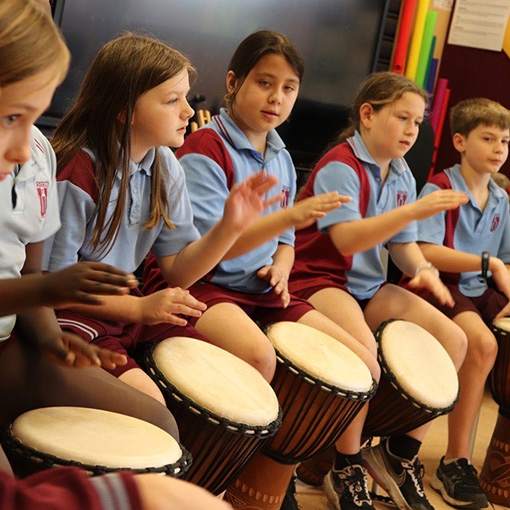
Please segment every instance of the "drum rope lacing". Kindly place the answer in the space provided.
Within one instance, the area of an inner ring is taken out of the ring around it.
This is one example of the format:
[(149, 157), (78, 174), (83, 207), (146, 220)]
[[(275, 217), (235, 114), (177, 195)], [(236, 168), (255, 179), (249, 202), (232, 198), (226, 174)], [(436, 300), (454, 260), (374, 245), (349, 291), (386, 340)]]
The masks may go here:
[(282, 409), (278, 405), (278, 415), (276, 419), (268, 424), (263, 426), (256, 426), (237, 423), (199, 406), (191, 399), (180, 392), (174, 385), (167, 381), (164, 375), (157, 367), (152, 355), (155, 345), (152, 345), (144, 355), (143, 360), (145, 367), (151, 374), (156, 383), (160, 388), (166, 398), (171, 398), (180, 404), (184, 405), (193, 413), (201, 416), (214, 425), (220, 425), (229, 430), (250, 437), (261, 439), (267, 438), (273, 436), (281, 426), (282, 420)]
[(41, 452), (29, 446), (24, 444), (18, 439), (14, 437), (10, 427), (2, 427), (0, 433), (1, 441), (7, 451), (14, 451), (26, 457), (36, 461), (48, 467), (61, 466), (69, 466), (78, 467), (95, 475), (99, 475), (124, 470), (128, 470), (134, 474), (155, 473), (165, 474), (175, 477), (181, 477), (186, 473), (192, 464), (192, 459), (191, 455), (183, 446), (179, 444), (182, 454), (180, 459), (175, 464), (168, 464), (160, 467), (134, 468), (127, 467), (119, 468), (113, 468), (100, 465), (84, 464), (78, 461), (66, 460), (51, 454)]

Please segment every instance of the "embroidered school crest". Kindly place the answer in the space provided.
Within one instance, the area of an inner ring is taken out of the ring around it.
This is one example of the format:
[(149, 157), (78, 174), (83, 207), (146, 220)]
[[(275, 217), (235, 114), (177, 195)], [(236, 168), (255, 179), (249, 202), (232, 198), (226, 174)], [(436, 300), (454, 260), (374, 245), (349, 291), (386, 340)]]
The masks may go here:
[(492, 219), (490, 230), (491, 233), (495, 231), (497, 229), (500, 222), (500, 215), (496, 213)]
[(39, 199), (40, 205), (40, 210), (41, 218), (44, 219), (46, 215), (47, 208), (48, 190), (48, 182), (36, 182), (36, 188)]
[(282, 190), (281, 191), (282, 195), (281, 202), (281, 208), (287, 208), (289, 204), (290, 196), (290, 188), (286, 186), (282, 186)]
[(406, 204), (408, 195), (407, 191), (403, 191), (401, 190), (396, 192), (396, 196), (397, 206), (402, 206)]

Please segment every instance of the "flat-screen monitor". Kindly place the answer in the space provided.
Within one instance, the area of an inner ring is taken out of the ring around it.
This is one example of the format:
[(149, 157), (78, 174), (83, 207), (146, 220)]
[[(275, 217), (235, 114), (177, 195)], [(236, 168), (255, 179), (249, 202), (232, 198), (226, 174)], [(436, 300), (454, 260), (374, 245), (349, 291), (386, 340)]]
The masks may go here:
[[(199, 73), (190, 96), (203, 95), (205, 100), (200, 106), (215, 112), (221, 106), (225, 90), (225, 78), (229, 61), (236, 47), (243, 38), (258, 29), (272, 29), (285, 33), (298, 45), (305, 59), (306, 68), (300, 94), (305, 110), (322, 109), (349, 106), (358, 85), (374, 67), (374, 56), (387, 0), (134, 0), (53, 0), (54, 18), (62, 31), (72, 54), (71, 68), (68, 77), (56, 93), (53, 103), (42, 121), (42, 125), (55, 123), (64, 113), (75, 98), (87, 68), (101, 46), (123, 31), (128, 30), (151, 34), (163, 40), (188, 56)], [(320, 126), (303, 126), (306, 128), (320, 130)]]

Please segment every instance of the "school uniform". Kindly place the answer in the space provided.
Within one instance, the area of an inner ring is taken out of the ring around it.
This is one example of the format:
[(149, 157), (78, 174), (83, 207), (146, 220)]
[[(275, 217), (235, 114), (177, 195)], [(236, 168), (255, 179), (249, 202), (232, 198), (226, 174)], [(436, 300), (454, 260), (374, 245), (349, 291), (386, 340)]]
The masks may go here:
[[(208, 124), (187, 137), (184, 144), (176, 153), (185, 171), (188, 190), (192, 206), (195, 225), (202, 235), (221, 219), (225, 203), (233, 186), (262, 169), (278, 178), (278, 184), (268, 192), (268, 198), (281, 191), (283, 200), (266, 208), (264, 215), (292, 205), (296, 191), (296, 175), (292, 160), (283, 142), (275, 130), (268, 132), (265, 155), (257, 151), (224, 109)], [(281, 307), (280, 297), (274, 294), (269, 283), (257, 276), (257, 271), (263, 267), (273, 265), (273, 255), (280, 244), (294, 246), (294, 229), (288, 229), (279, 236), (236, 258), (221, 262), (199, 282), (190, 287), (191, 294), (210, 306), (219, 302), (231, 302), (248, 307), (251, 314), (259, 305), (271, 308), (272, 318), (285, 314), (287, 320), (296, 320), (313, 308), (302, 300), (293, 300), (284, 313)], [(157, 288), (154, 261), (148, 264), (146, 274), (153, 289)]]
[[(2, 234), (2, 241), (0, 245), (0, 279), (7, 279), (20, 277), (26, 256), (25, 245), (41, 242), (50, 237), (57, 231), (60, 226), (57, 193), (55, 182), (55, 156), (48, 141), (37, 128), (33, 127), (30, 145), (32, 157), (28, 162), (18, 167), (0, 183), (0, 230)], [(0, 317), (0, 349), (6, 345), (13, 329), (16, 319), (15, 315)]]
[(73, 467), (65, 467), (46, 470), (22, 480), (17, 480), (8, 473), (0, 471), (0, 492), (2, 496), (0, 503), (0, 510), (37, 510), (41, 508), (47, 508), (50, 501), (52, 510), (69, 510), (85, 508), (92, 510), (136, 510), (141, 508), (141, 499), (132, 474), (125, 472), (112, 473), (104, 476), (96, 477), (89, 477), (86, 472)]
[[(440, 189), (451, 189), (466, 193), (469, 198), (468, 202), (453, 210), (438, 213), (431, 217), (418, 222), (418, 241), (445, 246), (462, 252), (479, 255), (486, 250), (492, 256), (500, 258), (506, 264), (510, 263), (510, 217), (508, 195), (490, 178), (489, 183), (489, 197), (483, 211), (479, 206), (470, 191), (460, 171), (460, 165), (456, 165), (434, 176), (424, 187), (420, 195), (420, 198)], [(490, 299), (495, 301), (494, 305), (481, 315), (488, 313), (487, 320), (491, 320), (508, 301), (500, 292), (489, 285), (479, 270), (459, 273), (441, 272), (441, 278), (453, 294), (456, 304), (453, 309), (443, 311), (452, 317), (463, 311), (470, 301), (476, 304), (477, 310)], [(437, 300), (428, 297), (429, 301), (439, 307)], [(492, 293), (501, 294), (498, 299)]]
[[(341, 194), (352, 197), (352, 201), (318, 219), (316, 223), (297, 232), (296, 241), (296, 258), (289, 282), (290, 291), (305, 299), (324, 287), (337, 287), (348, 292), (360, 301), (370, 299), (385, 282), (385, 269), (381, 260), (380, 254), (383, 243), (351, 256), (342, 256), (333, 243), (328, 233), (329, 227), (343, 222), (360, 220), (382, 214), (411, 202), (416, 198), (415, 181), (409, 168), (403, 158), (393, 159), (390, 164), (389, 172), (383, 184), (381, 170), (369, 153), (359, 133), (357, 131), (354, 136), (335, 147), (323, 156), (314, 169), (305, 186), (301, 195), (301, 199), (327, 192), (337, 191)], [(405, 243), (415, 242), (417, 238), (416, 224), (412, 222), (385, 242)]]
[[(77, 153), (58, 175), (58, 190), (62, 227), (45, 245), (43, 267), (50, 271), (60, 270), (79, 261), (100, 261), (120, 268), (127, 272), (135, 272), (151, 249), (158, 257), (176, 254), (200, 236), (192, 221), (192, 212), (186, 189), (184, 175), (181, 167), (170, 149), (161, 147), (151, 149), (138, 165), (130, 161), (130, 177), (125, 210), (117, 236), (111, 247), (105, 250), (101, 245), (95, 250), (90, 244), (96, 220), (95, 211), (101, 191), (94, 176), (95, 155), (90, 149), (84, 149)], [(188, 336), (206, 340), (190, 326), (180, 327), (164, 323), (150, 326), (89, 318), (70, 311), (59, 311), (58, 316), (59, 326), (73, 332), (87, 341), (128, 356), (128, 364), (109, 371), (117, 376), (130, 369), (138, 366), (128, 353), (140, 343), (153, 342), (172, 336)], [(170, 219), (175, 228), (168, 228), (162, 219), (154, 229), (147, 230), (143, 227), (151, 213), (151, 175), (156, 149), (159, 155), (170, 204)], [(121, 181), (120, 169), (116, 177), (109, 200), (112, 209), (108, 211), (110, 215), (117, 202)], [(131, 295), (143, 297), (139, 289), (133, 289)]]

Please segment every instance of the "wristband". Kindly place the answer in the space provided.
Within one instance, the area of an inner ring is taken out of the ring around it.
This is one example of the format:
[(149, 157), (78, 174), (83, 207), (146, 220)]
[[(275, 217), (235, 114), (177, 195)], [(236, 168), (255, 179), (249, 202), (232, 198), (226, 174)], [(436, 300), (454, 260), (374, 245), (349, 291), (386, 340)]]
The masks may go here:
[(423, 264), (418, 266), (415, 271), (415, 278), (422, 270), (426, 269), (430, 270), (437, 277), (439, 277), (439, 273), (438, 269), (429, 262)]
[(483, 279), (487, 280), (488, 276), (489, 263), (490, 257), (490, 253), (486, 251), (483, 251), (481, 257), (481, 275)]

